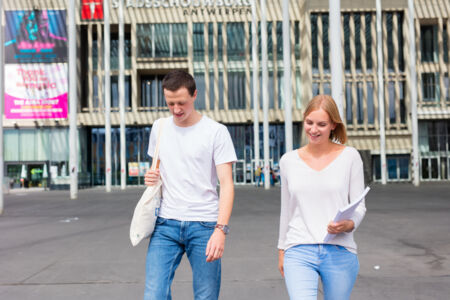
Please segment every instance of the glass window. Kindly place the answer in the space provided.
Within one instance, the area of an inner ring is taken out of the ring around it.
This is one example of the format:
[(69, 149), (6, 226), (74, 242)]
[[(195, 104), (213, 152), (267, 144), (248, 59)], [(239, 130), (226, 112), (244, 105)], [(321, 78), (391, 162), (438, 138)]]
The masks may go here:
[(327, 95), (331, 95), (331, 84), (329, 82), (325, 82), (324, 84), (323, 82), (323, 93)]
[(363, 124), (364, 120), (364, 113), (363, 100), (364, 102), (363, 95), (363, 83), (361, 82), (357, 82), (357, 120), (358, 124)]
[(444, 76), (444, 89), (445, 97), (446, 101), (450, 101), (450, 92), (449, 77), (449, 73), (445, 73)]
[(330, 66), (329, 51), (330, 53), (329, 44), (329, 14), (322, 14), (322, 31), (323, 59), (323, 64), (324, 72), (330, 72)]
[(300, 59), (300, 26), (299, 21), (295, 21), (294, 24), (294, 40), (295, 44), (294, 47), (295, 59), (298, 60)]
[(394, 70), (394, 58), (393, 37), (393, 12), (389, 12), (385, 14), (386, 18), (387, 37), (386, 44), (387, 44), (388, 56), (387, 63), (389, 72), (393, 72)]
[(431, 178), (434, 179), (438, 179), (439, 177), (438, 162), (438, 158), (432, 158), (430, 159), (431, 167)]
[(98, 68), (98, 55), (99, 57), (98, 50), (98, 41), (96, 35), (93, 35), (92, 48), (92, 55), (93, 61), (92, 59), (93, 66), (93, 70), (97, 70)]
[(284, 92), (285, 94), (284, 87), (284, 72), (280, 71), (279, 70), (277, 75), (278, 89), (278, 108), (282, 109), (283, 107), (284, 109)]
[(141, 58), (149, 57), (153, 57), (152, 35), (152, 24), (137, 24), (136, 30), (137, 40), (137, 53), (138, 57), (143, 57)]
[(372, 14), (370, 13), (366, 13), (365, 16), (365, 29), (366, 49), (366, 64), (367, 70), (372, 70), (373, 66), (372, 59), (372, 46), (373, 48), (372, 41), (371, 29), (372, 23)]
[(245, 109), (245, 72), (228, 72), (228, 97), (229, 109)]
[(344, 32), (344, 44), (345, 64), (345, 71), (350, 72), (351, 64), (350, 65), (351, 60), (350, 45), (350, 15), (349, 13), (345, 13), (343, 14), (344, 22), (343, 20)]
[(394, 158), (387, 157), (387, 167), (388, 179), (396, 179), (398, 178), (397, 169), (397, 160)]
[(405, 92), (405, 88), (406, 84), (405, 81), (401, 81), (400, 83), (399, 81), (400, 86), (399, 90), (400, 96), (400, 103), (399, 101), (400, 109), (400, 121), (402, 124), (406, 124), (406, 109)]
[(395, 82), (393, 81), (389, 81), (388, 84), (388, 88), (389, 106), (389, 119), (391, 124), (395, 123), (396, 121), (395, 101)]
[(245, 36), (244, 25), (243, 21), (238, 23), (227, 23), (227, 52), (228, 60), (232, 61), (241, 60), (245, 60)]
[(99, 103), (98, 86), (99, 86), (98, 77), (97, 75), (93, 75), (93, 107), (99, 107)]
[(436, 97), (436, 83), (437, 81), (434, 73), (422, 73), (422, 85), (423, 97), (423, 101), (435, 101)]
[(210, 106), (210, 110), (213, 110), (215, 106), (214, 107), (215, 99), (215, 86), (214, 82), (215, 82), (214, 74), (213, 72), (209, 72), (209, 90)]
[(421, 58), (422, 62), (435, 62), (437, 59), (437, 33), (436, 26), (434, 25), (422, 25), (420, 31), (421, 29)]
[(319, 95), (320, 91), (320, 84), (317, 82), (313, 82), (312, 87), (312, 89), (313, 97), (317, 95)]
[(398, 26), (398, 33), (397, 31), (398, 37), (398, 63), (399, 69), (400, 71), (404, 71), (405, 67), (404, 62), (404, 55), (403, 50), (404, 52), (403, 45), (404, 41), (403, 34), (403, 14), (402, 12), (398, 12), (397, 14)]
[(399, 163), (399, 173), (400, 171), (399, 178), (402, 179), (409, 179), (409, 170), (410, 160), (408, 156), (404, 157), (399, 157), (398, 161)]
[(449, 61), (449, 40), (448, 36), (447, 27), (445, 23), (443, 26), (443, 46), (444, 56), (443, 58), (445, 63), (448, 63)]
[(50, 146), (52, 158), (53, 161), (67, 161), (69, 158), (69, 150), (68, 129), (52, 129), (51, 131)]
[(204, 45), (204, 27), (203, 23), (194, 23), (193, 26), (193, 49), (194, 61), (203, 61), (204, 59), (205, 52)]
[(153, 24), (154, 28), (154, 39), (155, 57), (170, 57), (171, 51), (170, 53), (171, 43), (171, 29), (170, 31), (171, 24)]
[(180, 23), (178, 24), (171, 24), (172, 30), (172, 36), (173, 40), (172, 45), (172, 56), (175, 57), (187, 57), (187, 24), (185, 23)]
[(311, 42), (312, 60), (312, 64), (313, 72), (316, 73), (318, 72), (318, 37), (317, 18), (317, 14), (313, 13), (310, 17), (311, 27)]
[(4, 135), (3, 140), (4, 146), (4, 161), (20, 161), (19, 156), (21, 152), (19, 141), (20, 131), (17, 129), (4, 129)]
[(216, 43), (218, 50), (218, 60), (221, 61), (222, 61), (223, 55), (223, 39), (222, 30), (223, 24), (221, 23), (217, 23), (218, 28), (218, 32), (217, 43)]
[(160, 109), (167, 109), (166, 106), (162, 87), (162, 83), (163, 75), (145, 75), (141, 77), (141, 100), (140, 107), (150, 107)]
[(296, 82), (296, 105), (298, 109), (300, 109), (302, 108), (301, 101), (301, 74), (299, 70), (296, 70), (295, 80)]
[(374, 93), (373, 82), (367, 82), (367, 86), (366, 84), (367, 90), (367, 110), (368, 120), (368, 124), (374, 124), (374, 118), (375, 120), (374, 111), (374, 100), (373, 102), (374, 97)]
[(422, 158), (421, 161), (421, 169), (422, 177), (423, 179), (427, 179), (430, 178), (429, 170), (428, 159), (426, 158)]
[(273, 55), (274, 51), (273, 44), (272, 31), (273, 23), (271, 22), (267, 22), (267, 45), (268, 59), (271, 60), (273, 59)]
[(378, 155), (374, 155), (373, 158), (372, 162), (373, 172), (373, 176), (374, 180), (381, 180), (381, 167), (380, 156)]
[(277, 58), (278, 60), (282, 60), (283, 58), (283, 22), (281, 21), (277, 21), (276, 24), (276, 30), (277, 48)]
[(213, 61), (214, 59), (214, 36), (213, 23), (208, 23), (208, 45), (209, 61)]
[(359, 13), (354, 13), (353, 15), (354, 19), (355, 37), (355, 57), (356, 61), (355, 62), (355, 66), (356, 70), (360, 72), (362, 68), (362, 56), (358, 54), (362, 53), (361, 36), (361, 14)]
[(203, 72), (198, 72), (194, 73), (195, 82), (196, 82), (197, 95), (196, 99), (194, 103), (197, 110), (202, 110), (206, 109), (205, 95), (206, 91), (205, 76)]
[(346, 87), (345, 85), (346, 91), (345, 89), (346, 97), (346, 118), (347, 124), (353, 124), (353, 120), (352, 99), (352, 83), (350, 82), (346, 82)]
[(219, 79), (219, 86), (218, 84), (219, 92), (218, 90), (219, 96), (219, 109), (224, 109), (224, 86), (223, 71), (219, 71), (219, 76), (218, 81)]
[[(110, 65), (112, 70), (118, 70), (119, 68), (119, 40), (118, 33), (112, 33), (111, 36), (111, 44), (110, 48), (111, 54), (111, 61)], [(131, 69), (131, 38), (129, 33), (126, 33), (124, 39), (124, 49), (125, 63), (124, 68), (127, 69)]]
[[(111, 76), (111, 107), (119, 107), (119, 83), (118, 85), (119, 76)], [(125, 103), (125, 107), (130, 107), (131, 105), (131, 76), (127, 75), (128, 76), (124, 76), (124, 89)]]

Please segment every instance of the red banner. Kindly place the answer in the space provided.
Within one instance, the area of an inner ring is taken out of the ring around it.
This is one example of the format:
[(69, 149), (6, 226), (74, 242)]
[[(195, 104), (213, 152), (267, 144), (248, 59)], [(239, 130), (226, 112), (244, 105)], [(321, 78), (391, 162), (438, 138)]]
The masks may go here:
[(103, 20), (103, 1), (101, 0), (82, 0), (81, 11), (81, 19), (84, 20)]

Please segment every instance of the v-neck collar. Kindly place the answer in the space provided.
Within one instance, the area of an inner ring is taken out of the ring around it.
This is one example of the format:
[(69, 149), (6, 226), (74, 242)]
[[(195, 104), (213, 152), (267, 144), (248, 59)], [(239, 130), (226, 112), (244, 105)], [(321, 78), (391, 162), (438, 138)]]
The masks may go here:
[(342, 155), (346, 149), (349, 147), (345, 146), (343, 150), (329, 163), (321, 169), (319, 170), (317, 170), (313, 168), (304, 160), (300, 157), (298, 150), (299, 149), (295, 150), (297, 158), (304, 164), (308, 167), (307, 168), (315, 172), (320, 173), (324, 171), (334, 164)]

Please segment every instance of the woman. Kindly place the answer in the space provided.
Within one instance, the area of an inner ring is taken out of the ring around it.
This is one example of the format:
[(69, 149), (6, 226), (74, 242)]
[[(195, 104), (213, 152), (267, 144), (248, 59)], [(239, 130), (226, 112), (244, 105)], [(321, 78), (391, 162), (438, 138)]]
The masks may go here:
[[(284, 277), (289, 295), (291, 299), (317, 299), (318, 280), (320, 275), (322, 280), (325, 299), (349, 299), (359, 268), (353, 233), (363, 219), (366, 210), (364, 201), (359, 205), (351, 219), (335, 223), (331, 222), (339, 209), (356, 200), (362, 194), (364, 187), (363, 163), (359, 154), (354, 148), (343, 145), (347, 139), (345, 128), (340, 118), (336, 104), (330, 96), (318, 95), (311, 100), (304, 113), (304, 129), (308, 142), (306, 146), (284, 154), (280, 161), (281, 179), (281, 205), (280, 230), (278, 246), (279, 252), (279, 270)], [(323, 242), (327, 233), (337, 235), (327, 243)]]

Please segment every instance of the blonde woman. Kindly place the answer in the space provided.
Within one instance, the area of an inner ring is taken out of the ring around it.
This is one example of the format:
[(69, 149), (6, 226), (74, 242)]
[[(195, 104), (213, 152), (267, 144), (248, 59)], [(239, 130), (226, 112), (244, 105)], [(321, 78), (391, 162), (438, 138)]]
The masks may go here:
[[(331, 222), (339, 209), (356, 200), (364, 190), (363, 164), (360, 156), (356, 149), (344, 145), (347, 139), (346, 130), (340, 118), (336, 104), (330, 96), (318, 95), (311, 100), (304, 113), (304, 131), (308, 140), (307, 146), (284, 154), (280, 161), (281, 179), (281, 209), (278, 247), (279, 251), (279, 269), (285, 280), (290, 299), (317, 299), (318, 281), (320, 275), (322, 281), (325, 299), (349, 299), (359, 270), (359, 264), (357, 256), (357, 248), (352, 234), (362, 221), (366, 210), (364, 201), (359, 205), (351, 219), (341, 221), (337, 223)], [(337, 235), (327, 243), (323, 242), (328, 232)]]

